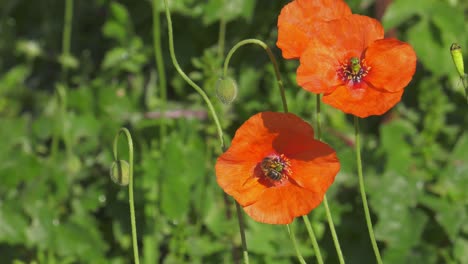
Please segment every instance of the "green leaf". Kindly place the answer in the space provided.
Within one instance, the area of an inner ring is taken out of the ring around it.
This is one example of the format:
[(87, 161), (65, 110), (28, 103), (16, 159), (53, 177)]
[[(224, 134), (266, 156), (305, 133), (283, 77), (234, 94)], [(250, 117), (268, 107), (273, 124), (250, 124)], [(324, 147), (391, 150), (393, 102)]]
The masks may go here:
[(446, 75), (453, 71), (453, 63), (449, 52), (450, 42), (449, 44), (441, 42), (437, 31), (441, 31), (433, 23), (432, 21), (424, 17), (408, 30), (408, 40), (410, 44), (412, 44), (417, 54), (418, 59), (422, 62), (424, 66), (437, 76)]
[(26, 78), (30, 75), (31, 71), (30, 67), (29, 67), (25, 65), (19, 65), (17, 66), (12, 68), (7, 72), (0, 78), (0, 95), (10, 91), (15, 91), (13, 90), (18, 89), (18, 86), (22, 86)]
[(208, 25), (213, 23), (223, 18), (226, 21), (230, 21), (235, 19), (241, 17), (249, 21), (252, 17), (255, 6), (256, 0), (232, 0), (228, 1), (222, 0), (209, 0), (203, 7), (203, 20), (204, 24)]
[(104, 25), (102, 29), (104, 36), (117, 40), (120, 43), (124, 43), (127, 37), (128, 37), (128, 33), (126, 27), (114, 21), (107, 21)]
[(72, 256), (86, 263), (94, 262), (101, 263), (105, 260), (105, 252), (108, 246), (105, 244), (96, 228), (96, 221), (88, 217), (81, 217), (62, 223), (58, 224), (55, 228), (54, 232), (56, 236), (56, 242), (55, 246), (58, 254), (64, 256)]
[(413, 210), (409, 211), (403, 211), (398, 215), (399, 221), (391, 223), (382, 218), (382, 222), (378, 222), (376, 229), (380, 230), (379, 239), (384, 239), (387, 243), (387, 248), (385, 252), (384, 259), (384, 263), (411, 263), (407, 261), (411, 256), (411, 249), (417, 245), (420, 241), (422, 233), (429, 218), (424, 213), (419, 210)]
[(119, 66), (123, 62), (129, 59), (129, 54), (126, 48), (121, 47), (117, 47), (107, 52), (104, 59), (102, 64), (102, 68), (105, 69), (113, 68)]
[(458, 261), (458, 263), (468, 263), (468, 240), (464, 238), (460, 237), (455, 242), (454, 249), (454, 253), (455, 257)]
[[(380, 130), (381, 138), (381, 142), (382, 150), (385, 151), (386, 165), (386, 169), (394, 171), (403, 174), (408, 171), (410, 167), (414, 164), (412, 145), (406, 140), (410, 135), (414, 135), (416, 131), (413, 125), (406, 121), (400, 119), (395, 121), (389, 122), (382, 126)], [(396, 155), (395, 151), (396, 149), (398, 153)]]
[[(188, 212), (191, 198), (191, 189), (194, 183), (198, 183), (203, 182), (204, 177), (205, 165), (203, 147), (199, 147), (200, 141), (197, 142), (193, 137), (188, 139), (184, 140), (180, 133), (174, 133), (170, 135), (166, 145), (163, 149), (163, 154), (164, 160), (162, 165), (161, 180), (161, 209), (169, 218), (178, 219), (186, 217)], [(183, 122), (180, 129), (183, 133), (186, 128), (191, 132), (193, 131), (193, 126)]]
[(0, 202), (0, 241), (5, 243), (12, 244), (20, 244), (25, 242), (26, 236), (25, 231), (28, 225), (28, 221), (26, 217), (22, 212), (21, 208), (21, 204), (14, 200), (8, 200)]
[(73, 55), (69, 54), (62, 54), (58, 57), (58, 61), (64, 68), (69, 69), (77, 69), (79, 66), (79, 62)]
[(129, 20), (129, 15), (127, 10), (125, 6), (117, 2), (112, 2), (110, 6), (111, 12), (113, 16), (114, 19), (118, 22), (123, 25), (127, 24)]
[(465, 191), (468, 190), (468, 173), (468, 158), (466, 155), (466, 151), (468, 148), (468, 134), (464, 133), (457, 142), (448, 160), (447, 166), (441, 171), (437, 182), (431, 186), (431, 190), (443, 196), (448, 196), (452, 200), (462, 203), (468, 203), (468, 193)]
[(425, 16), (427, 12), (430, 8), (434, 1), (432, 0), (415, 0), (411, 1), (401, 0), (393, 0), (387, 8), (382, 19), (383, 26), (387, 30), (394, 28), (405, 22), (413, 16)]
[(420, 200), (423, 204), (430, 208), (434, 211), (436, 221), (442, 226), (450, 239), (453, 243), (455, 241), (462, 226), (462, 224), (468, 221), (468, 215), (464, 204), (460, 203), (455, 203), (451, 201), (438, 197), (428, 195), (424, 195)]

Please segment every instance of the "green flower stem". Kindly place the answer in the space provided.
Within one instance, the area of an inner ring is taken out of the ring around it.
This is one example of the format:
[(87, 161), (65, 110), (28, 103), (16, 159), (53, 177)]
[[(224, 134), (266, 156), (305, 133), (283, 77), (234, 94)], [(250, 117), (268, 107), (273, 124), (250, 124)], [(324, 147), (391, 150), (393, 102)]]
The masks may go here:
[(360, 151), (359, 120), (357, 116), (354, 116), (355, 136), (355, 145), (357, 164), (360, 191), (364, 209), (366, 222), (374, 253), (378, 264), (382, 264), (383, 263), (381, 259), (380, 253), (376, 242), (371, 219), (368, 205), (367, 201), (366, 194), (363, 177), (361, 155)]
[(243, 230), (245, 230), (243, 217), (242, 216), (242, 212), (239, 204), (236, 201), (236, 210), (239, 224), (241, 232), (240, 231), (243, 251), (243, 258), (244, 264), (249, 264), (249, 257), (247, 249), (247, 245), (246, 240), (245, 233)]
[[(222, 15), (220, 19), (219, 31), (218, 44), (218, 56), (221, 60), (223, 58), (224, 54), (225, 41), (226, 25), (226, 20), (224, 15)], [(224, 4), (223, 5), (224, 7)], [(224, 10), (223, 11), (224, 13)]]
[(319, 141), (321, 138), (321, 96), (322, 95), (318, 94), (316, 96), (316, 137)]
[(175, 55), (174, 46), (173, 35), (172, 22), (167, 0), (164, 0), (165, 5), (165, 9), (168, 26), (169, 45), (170, 55), (174, 66), (178, 72), (187, 83), (191, 86), (201, 95), (208, 107), (214, 120), (221, 145), (221, 149), (224, 150), (225, 146), (222, 129), (217, 115), (211, 102), (205, 92), (187, 76), (178, 63)]
[(167, 131), (164, 113), (166, 109), (167, 101), (167, 90), (165, 70), (163, 57), (162, 53), (161, 42), (161, 32), (159, 12), (160, 8), (160, 0), (153, 0), (153, 46), (156, 64), (158, 73), (158, 77), (159, 85), (161, 105), (162, 121), (160, 125), (160, 136), (161, 142), (166, 137)]
[[(56, 117), (57, 118), (54, 132), (52, 136), (51, 149), (51, 153), (50, 157), (55, 158), (58, 152), (59, 140), (61, 136), (63, 138), (67, 154), (67, 157), (70, 157), (72, 152), (70, 145), (70, 141), (64, 133), (64, 129), (63, 127), (67, 105), (67, 99), (66, 101), (67, 91), (62, 87), (56, 87), (55, 94), (57, 102), (58, 109)], [(71, 38), (72, 29), (73, 9), (73, 0), (66, 0), (65, 5), (64, 26), (62, 38), (62, 56), (67, 58), (70, 54)], [(61, 76), (65, 86), (66, 84), (68, 70), (66, 66), (62, 63), (61, 67), (62, 71)], [(59, 131), (58, 127), (62, 127)]]
[[(283, 83), (280, 74), (279, 70), (278, 65), (274, 56), (270, 49), (265, 43), (260, 40), (256, 39), (247, 39), (237, 43), (229, 52), (225, 59), (223, 72), (223, 76), (227, 75), (228, 66), (231, 58), (237, 49), (244, 45), (249, 44), (255, 44), (260, 46), (265, 49), (274, 67), (276, 77), (280, 91), (281, 96), (283, 105), (283, 109), (285, 113), (288, 113), (288, 108)], [(318, 263), (323, 264), (323, 260), (321, 255), (319, 246), (313, 230), (311, 226), (310, 222), (307, 216), (303, 216), (303, 219), (306, 225), (310, 239), (311, 238), (314, 249)], [(290, 229), (289, 224), (287, 227), (294, 247), (299, 260), (301, 263), (305, 263), (305, 262), (297, 247), (297, 246), (294, 234)]]
[(293, 244), (293, 246), (296, 252), (296, 254), (300, 263), (302, 264), (306, 264), (306, 262), (300, 252), (299, 248), (298, 248), (295, 236), (293, 230), (291, 230), (290, 224), (286, 224), (287, 230), (290, 236), (290, 238)]
[(119, 160), (118, 153), (118, 141), (120, 134), (124, 134), (126, 138), (128, 144), (129, 156), (129, 195), (130, 215), (131, 221), (132, 239), (134, 258), (134, 263), (139, 264), (139, 257), (137, 239), (135, 212), (134, 202), (133, 189), (133, 143), (131, 135), (127, 128), (121, 128), (118, 133), (115, 137), (113, 147), (114, 160), (117, 161)]
[[(65, 7), (65, 12), (64, 31), (62, 37), (62, 55), (68, 57), (70, 54), (71, 33), (72, 29), (73, 9), (73, 0), (66, 0)], [(64, 64), (62, 64), (62, 68), (63, 80), (66, 80), (67, 74), (67, 67), (64, 67)]]
[(313, 246), (317, 261), (319, 264), (323, 264), (324, 263), (323, 260), (318, 243), (314, 232), (309, 219), (307, 215), (303, 215), (305, 216), (302, 216), (304, 222)]
[(463, 88), (464, 86), (465, 96), (468, 104), (468, 74), (464, 74), (464, 76), (460, 76), (460, 81), (462, 82)]
[[(339, 260), (340, 264), (344, 264), (345, 263), (343, 255), (337, 234), (335, 228), (333, 220), (329, 206), (326, 194), (324, 196), (323, 202), (325, 209), (328, 222), (334, 244)], [(316, 94), (316, 124), (317, 122), (316, 129), (316, 137), (319, 141), (321, 138), (321, 102), (320, 98), (321, 98), (320, 94)]]
[[(165, 11), (168, 25), (169, 45), (170, 55), (174, 66), (178, 72), (188, 84), (194, 88), (202, 97), (207, 105), (215, 122), (217, 129), (218, 134), (221, 145), (221, 150), (224, 151), (225, 150), (225, 146), (222, 129), (217, 115), (211, 102), (205, 92), (188, 77), (183, 71), (180, 67), (175, 56), (174, 48), (173, 33), (171, 17), (169, 9), (167, 0), (164, 0), (165, 6)], [(249, 263), (248, 252), (247, 246), (245, 238), (245, 230), (243, 225), (241, 212), (238, 208), (237, 212), (241, 237), (244, 237), (242, 242), (244, 263), (247, 264)], [(237, 203), (236, 201), (236, 206), (240, 206)]]
[(280, 91), (282, 99), (283, 107), (284, 112), (287, 113), (288, 111), (284, 87), (281, 79), (279, 70), (277, 62), (273, 54), (270, 49), (263, 41), (256, 39), (247, 39), (239, 42), (230, 50), (226, 57), (224, 64), (223, 77), (227, 76), (227, 73), (229, 62), (232, 56), (237, 49), (244, 45), (249, 44), (255, 44), (260, 46), (265, 49), (271, 62), (273, 64), (276, 77)]

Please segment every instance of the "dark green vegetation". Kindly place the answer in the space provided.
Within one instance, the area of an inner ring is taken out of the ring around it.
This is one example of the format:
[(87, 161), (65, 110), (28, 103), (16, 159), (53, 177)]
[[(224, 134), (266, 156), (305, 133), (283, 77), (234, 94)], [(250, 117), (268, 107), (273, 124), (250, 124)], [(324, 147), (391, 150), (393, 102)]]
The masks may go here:
[[(215, 127), (202, 98), (175, 72), (169, 57), (166, 19), (161, 12), (161, 38), (168, 102), (164, 103), (164, 93), (156, 65), (153, 44), (152, 6), (150, 1), (75, 1), (73, 11), (70, 54), (62, 46), (65, 1), (51, 0), (40, 1), (5, 0), (0, 5), (0, 263), (19, 263), (130, 263), (132, 257), (127, 188), (116, 185), (109, 179), (109, 169), (112, 163), (112, 141), (121, 125), (130, 128), (135, 144), (135, 194), (141, 263), (231, 263), (234, 254), (240, 259), (240, 238), (232, 199), (226, 199), (216, 183), (213, 168), (220, 149)], [(413, 45), (418, 55), (418, 68), (400, 103), (387, 115), (362, 120), (364, 174), (377, 237), (386, 263), (468, 263), (468, 108), (449, 50), (452, 41), (461, 44), (466, 58), (468, 51), (467, 2), (446, 0), (395, 0), (382, 18), (386, 30)], [(276, 18), (286, 1), (240, 0), (221, 1), (172, 0), (175, 48), (181, 66), (207, 93), (214, 102), (227, 138), (232, 138), (235, 129), (250, 116), (260, 111), (281, 111), (281, 101), (272, 66), (262, 48), (254, 46), (242, 47), (233, 57), (230, 74), (237, 82), (239, 88), (238, 99), (228, 107), (216, 100), (215, 83), (221, 74), (223, 55), (237, 42), (246, 38), (260, 38), (274, 50), (284, 79), (290, 111), (314, 124), (315, 97), (299, 88), (295, 82), (296, 61), (285, 61), (276, 47)], [(373, 263), (374, 259), (363, 216), (361, 202), (357, 188), (352, 118), (323, 105), (323, 139), (336, 149), (342, 163), (342, 169), (327, 195), (347, 263)], [(251, 263), (296, 263), (296, 258), (285, 227), (264, 225), (247, 220), (247, 236)], [(326, 263), (338, 263), (321, 205), (310, 214)], [(302, 221), (298, 218), (294, 226), (303, 254), (311, 264), (315, 261)], [(348, 1), (354, 12), (375, 17), (375, 1)], [(226, 21), (225, 47), (218, 45), (220, 18)], [(122, 140), (120, 153), (126, 157), (126, 146)], [(172, 115), (168, 118), (161, 118), (162, 108)]]

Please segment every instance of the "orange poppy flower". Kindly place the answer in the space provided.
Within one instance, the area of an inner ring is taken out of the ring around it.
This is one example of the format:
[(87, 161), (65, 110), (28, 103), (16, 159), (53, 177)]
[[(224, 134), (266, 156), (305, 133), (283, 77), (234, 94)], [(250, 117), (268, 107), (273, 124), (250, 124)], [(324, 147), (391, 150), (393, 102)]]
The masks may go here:
[(282, 51), (283, 57), (287, 59), (299, 58), (304, 50), (305, 50), (309, 41), (316, 35), (316, 31), (321, 27), (321, 23), (346, 16), (351, 14), (351, 10), (345, 2), (341, 0), (295, 0), (284, 6), (278, 18), (278, 38), (277, 45)]
[(333, 182), (340, 167), (339, 161), (334, 150), (326, 144), (314, 139), (314, 133), (312, 127), (297, 116), (290, 114), (267, 112), (262, 112), (253, 116), (242, 125), (237, 131), (229, 149), (218, 158), (215, 168), (218, 183), (222, 189), (239, 203), (250, 217), (259, 222), (271, 224), (287, 224), (292, 222), (295, 217), (307, 214), (313, 209), (320, 204), (326, 191)]
[(384, 39), (384, 30), (380, 23), (376, 20), (366, 16), (352, 15), (329, 22), (324, 25), (316, 38), (312, 39), (300, 59), (300, 65), (297, 71), (297, 82), (303, 88), (314, 93), (324, 93), (323, 102), (333, 106), (347, 113), (362, 117), (383, 114), (399, 102), (405, 88), (411, 80), (416, 68), (416, 55), (412, 47), (408, 44), (395, 39)]

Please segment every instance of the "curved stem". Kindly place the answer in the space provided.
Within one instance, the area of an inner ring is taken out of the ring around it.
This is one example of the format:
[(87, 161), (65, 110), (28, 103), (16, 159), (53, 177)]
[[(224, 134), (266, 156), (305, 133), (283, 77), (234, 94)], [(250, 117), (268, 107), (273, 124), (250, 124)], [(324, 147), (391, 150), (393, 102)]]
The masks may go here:
[[(189, 78), (183, 71), (179, 65), (175, 56), (174, 47), (173, 35), (172, 22), (167, 0), (164, 0), (165, 7), (165, 11), (168, 25), (169, 45), (170, 55), (174, 66), (178, 72), (187, 83), (191, 86), (201, 95), (208, 107), (211, 113), (216, 125), (219, 138), (221, 145), (221, 150), (224, 151), (225, 150), (225, 146), (222, 129), (217, 115), (211, 102), (204, 91)], [(240, 229), (241, 237), (244, 237), (242, 244), (243, 250), (244, 263), (247, 264), (249, 263), (248, 253), (247, 246), (245, 239), (245, 233), (243, 224), (242, 217), (238, 203), (236, 202), (237, 209), (237, 213), (239, 220), (239, 225)]]
[[(327, 219), (332, 236), (332, 237), (334, 244), (339, 260), (339, 264), (343, 264), (345, 263), (343, 255), (337, 234), (335, 228), (331, 212), (329, 207), (327, 197), (325, 193), (324, 197), (323, 202), (325, 208)], [(316, 137), (319, 141), (321, 138), (321, 107), (320, 94), (316, 94), (316, 124), (317, 122), (316, 129)]]
[(114, 160), (119, 160), (118, 153), (118, 141), (120, 134), (124, 134), (126, 138), (128, 144), (129, 156), (129, 195), (130, 213), (131, 221), (132, 239), (134, 258), (134, 263), (139, 264), (139, 257), (137, 239), (136, 225), (135, 212), (134, 202), (133, 189), (133, 143), (131, 135), (127, 128), (121, 128), (118, 133), (115, 137), (113, 147)]
[(173, 35), (172, 22), (167, 0), (164, 0), (165, 6), (165, 10), (168, 26), (169, 45), (170, 55), (174, 66), (178, 72), (187, 83), (191, 86), (201, 95), (208, 107), (210, 111), (216, 125), (217, 131), (221, 144), (221, 148), (224, 149), (224, 145), (223, 132), (217, 115), (211, 102), (205, 92), (187, 76), (178, 63), (175, 55), (174, 46)]
[(231, 49), (227, 55), (224, 63), (223, 72), (223, 76), (226, 76), (230, 59), (236, 50), (242, 46), (248, 44), (255, 44), (260, 46), (265, 49), (267, 53), (269, 58), (273, 65), (277, 81), (280, 91), (282, 99), (283, 107), (284, 112), (287, 114), (288, 110), (283, 83), (281, 78), (277, 62), (271, 50), (263, 41), (256, 39), (247, 39), (239, 42), (232, 48)]
[(356, 141), (355, 145), (358, 174), (360, 191), (364, 209), (366, 222), (374, 253), (378, 264), (382, 264), (383, 263), (381, 259), (380, 253), (376, 242), (371, 220), (370, 213), (367, 201), (366, 194), (363, 177), (361, 155), (360, 151), (359, 120), (357, 116), (354, 116), (355, 136), (355, 141)]
[(295, 236), (293, 230), (291, 230), (290, 224), (286, 224), (287, 230), (290, 236), (290, 238), (293, 244), (293, 246), (296, 252), (296, 254), (300, 263), (302, 264), (306, 264), (306, 262), (301, 254), (299, 249), (298, 248)]
[(317, 240), (309, 219), (307, 215), (303, 215), (305, 216), (302, 216), (304, 222), (306, 226), (307, 231), (312, 243), (315, 253), (317, 261), (319, 264), (323, 264), (324, 263)]
[(165, 71), (164, 63), (162, 54), (161, 43), (161, 38), (160, 19), (159, 14), (160, 4), (160, 0), (153, 0), (153, 15), (153, 46), (156, 64), (158, 73), (158, 77), (160, 93), (161, 107), (162, 121), (160, 125), (160, 141), (166, 137), (166, 126), (165, 117), (164, 113), (166, 109), (167, 99), (167, 91)]

